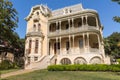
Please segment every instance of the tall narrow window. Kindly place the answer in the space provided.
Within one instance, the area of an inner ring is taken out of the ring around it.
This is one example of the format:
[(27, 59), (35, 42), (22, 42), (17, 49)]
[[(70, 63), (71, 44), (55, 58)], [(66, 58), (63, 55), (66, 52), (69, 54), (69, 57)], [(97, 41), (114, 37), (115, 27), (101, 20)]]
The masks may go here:
[(79, 48), (83, 48), (83, 40), (79, 40)]
[(34, 24), (33, 28), (33, 32), (36, 31), (36, 25)]
[(69, 41), (67, 41), (66, 44), (66, 50), (69, 50), (70, 44), (69, 46)]
[(29, 40), (29, 48), (28, 53), (30, 54), (31, 53), (32, 41), (33, 40)]
[(41, 24), (38, 24), (38, 30), (39, 32), (41, 28)]
[(35, 53), (38, 53), (38, 47), (39, 43), (37, 39), (35, 42)]

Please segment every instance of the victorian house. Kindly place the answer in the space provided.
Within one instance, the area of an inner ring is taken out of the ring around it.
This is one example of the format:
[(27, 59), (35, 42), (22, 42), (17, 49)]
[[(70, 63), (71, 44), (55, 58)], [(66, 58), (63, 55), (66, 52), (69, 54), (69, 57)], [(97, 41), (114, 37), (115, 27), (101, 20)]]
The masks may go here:
[(25, 58), (26, 56), (25, 65), (25, 69), (42, 69), (47, 67), (48, 65), (59, 64), (63, 65), (64, 64), (110, 64), (110, 62), (109, 57), (106, 57), (104, 50), (103, 36), (102, 33), (103, 28), (100, 22), (99, 16), (97, 12), (97, 11), (90, 9), (84, 9), (82, 6), (82, 4), (78, 4), (71, 6), (70, 6), (55, 10), (50, 10), (47, 6), (40, 4), (42, 5), (37, 5), (33, 7), (32, 8), (29, 15), (25, 18), (27, 22), (26, 40), (25, 47)]

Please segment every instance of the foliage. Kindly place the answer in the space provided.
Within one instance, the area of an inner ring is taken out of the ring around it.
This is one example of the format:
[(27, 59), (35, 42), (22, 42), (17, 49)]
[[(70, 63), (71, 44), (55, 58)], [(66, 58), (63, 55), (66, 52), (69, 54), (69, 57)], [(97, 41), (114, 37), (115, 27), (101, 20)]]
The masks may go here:
[(0, 55), (4, 53), (5, 52), (9, 52), (13, 53), (16, 59), (15, 60), (22, 56), (23, 58), (24, 54), (24, 39), (20, 39), (19, 35), (15, 32), (15, 29), (19, 26), (17, 25), (18, 21), (18, 16), (17, 16), (18, 14), (16, 10), (13, 6), (12, 2), (11, 2), (8, 0), (0, 0), (0, 33), (1, 31), (0, 36), (0, 44), (4, 45), (4, 47), (1, 47), (0, 45)]
[(114, 2), (118, 2), (116, 3), (120, 4), (120, 0), (112, 0)]
[(112, 71), (115, 72), (113, 71), (118, 72), (120, 71), (120, 65), (107, 65), (101, 64), (97, 64), (95, 65), (56, 65), (48, 66), (47, 70), (48, 69), (50, 71)]
[[(120, 17), (118, 16), (114, 16), (113, 19), (115, 21), (119, 23), (120, 23)], [(120, 0), (113, 0), (111, 1), (116, 2), (120, 5)]]
[(0, 70), (6, 70), (11, 69), (18, 68), (16, 64), (8, 60), (3, 60), (0, 64)]
[(120, 65), (120, 59), (117, 59), (117, 63), (118, 61)]
[(105, 53), (114, 57), (115, 58), (119, 58), (120, 56), (120, 45), (119, 47), (120, 39), (120, 33), (116, 32), (112, 33), (111, 35), (104, 39)]

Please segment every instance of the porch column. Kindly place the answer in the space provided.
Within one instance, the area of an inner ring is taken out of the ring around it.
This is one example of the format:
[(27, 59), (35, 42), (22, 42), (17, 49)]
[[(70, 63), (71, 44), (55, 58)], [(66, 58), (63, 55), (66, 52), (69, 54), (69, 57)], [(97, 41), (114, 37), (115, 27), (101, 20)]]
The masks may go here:
[(35, 39), (30, 39), (32, 40), (31, 45), (31, 53), (29, 54), (33, 54), (35, 49)]
[(60, 26), (59, 30), (61, 34), (61, 21), (59, 21), (59, 28)]
[(74, 18), (72, 18), (72, 29), (74, 29)]
[(73, 43), (73, 53), (75, 51), (74, 48), (74, 35), (72, 35)]
[(83, 32), (83, 44), (84, 52), (86, 52), (85, 45), (85, 34)]
[(88, 19), (87, 21), (87, 16), (85, 16), (86, 20), (86, 25), (88, 25), (88, 21), (87, 23)]
[(47, 45), (47, 52), (49, 56), (50, 54), (50, 53), (49, 49), (50, 51), (49, 46), (49, 39), (47, 39), (47, 43), (48, 47)]
[(84, 23), (83, 24), (83, 19), (84, 17), (83, 16), (81, 17), (82, 21), (82, 27)]
[(56, 54), (58, 54), (58, 38), (56, 38)]
[(87, 50), (89, 53), (89, 46), (90, 48), (89, 43), (89, 33), (87, 33)]
[(48, 23), (47, 27), (48, 25), (47, 29), (47, 33), (50, 33), (50, 25), (52, 24)]
[(59, 37), (60, 43), (60, 53), (58, 54), (61, 54), (61, 37)]
[(69, 54), (71, 51), (71, 36), (69, 34), (69, 46), (70, 44)]
[(69, 29), (70, 32), (70, 19), (68, 19)]
[(58, 31), (58, 22), (56, 20), (56, 31)]
[(97, 28), (99, 28), (98, 21), (97, 15), (95, 18), (96, 18), (96, 24)]
[(100, 47), (101, 43), (100, 45), (100, 39), (98, 33), (97, 35), (98, 39), (98, 43), (99, 49), (100, 51)]

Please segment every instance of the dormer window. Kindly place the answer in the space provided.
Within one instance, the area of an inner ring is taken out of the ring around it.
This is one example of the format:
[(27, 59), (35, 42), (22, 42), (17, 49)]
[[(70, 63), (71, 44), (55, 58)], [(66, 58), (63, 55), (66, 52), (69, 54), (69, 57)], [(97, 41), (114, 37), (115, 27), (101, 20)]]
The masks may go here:
[(39, 15), (39, 12), (35, 13), (38, 15)]
[(64, 9), (64, 14), (67, 14), (72, 12), (72, 10), (70, 9)]

